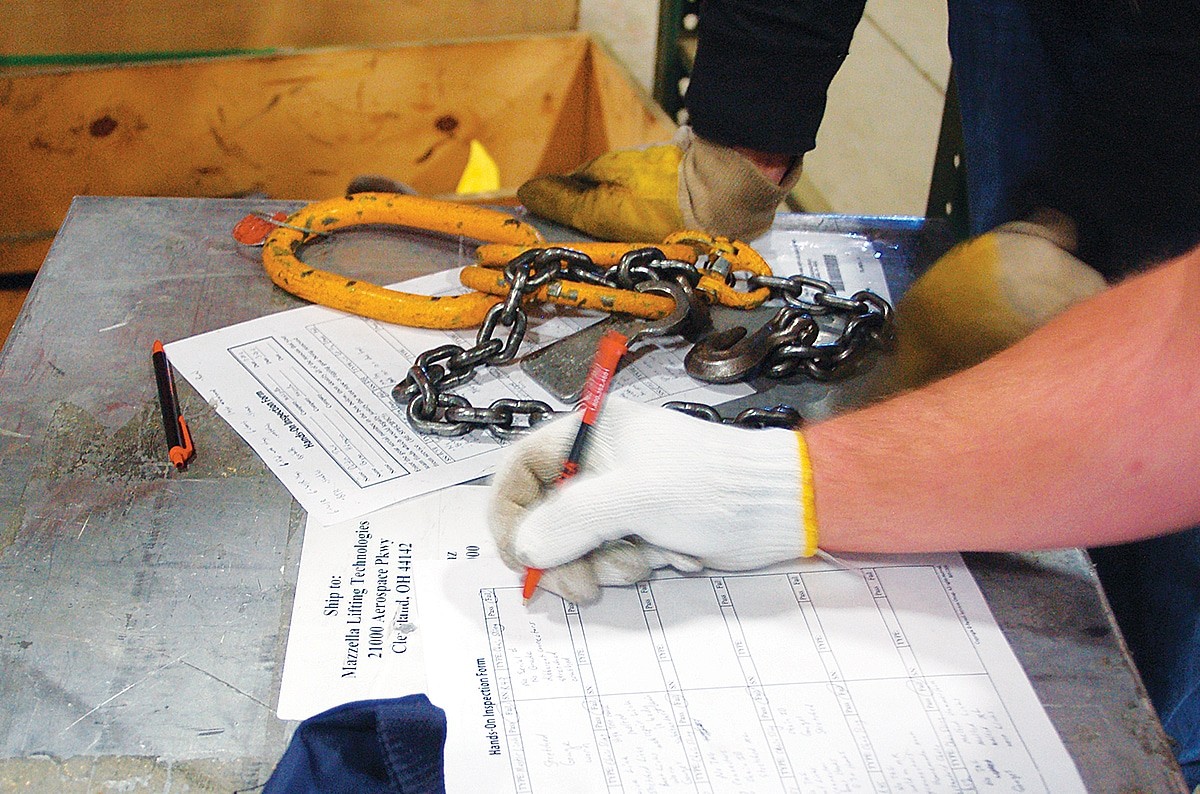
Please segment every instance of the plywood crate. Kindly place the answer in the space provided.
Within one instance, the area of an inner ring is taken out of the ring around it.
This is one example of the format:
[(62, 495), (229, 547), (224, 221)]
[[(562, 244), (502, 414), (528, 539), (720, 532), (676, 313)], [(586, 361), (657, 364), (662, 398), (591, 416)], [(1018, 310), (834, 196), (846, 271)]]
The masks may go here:
[(224, 197), (263, 194), (280, 199), (318, 199), (341, 195), (351, 177), (370, 172), (397, 178), (427, 195), (453, 192), (474, 138), (482, 143), (499, 165), (503, 193), (510, 194), (530, 176), (567, 170), (609, 149), (669, 139), (674, 126), (601, 44), (581, 33), (564, 33), (360, 48), (316, 50), (118, 66), (6, 70), (0, 78), (0, 273), (37, 268), (73, 196), (85, 194)]
[(456, 38), (569, 31), (578, 26), (578, 0), (258, 0), (131, 0), (85, 3), (75, 0), (0, 0), (0, 54), (8, 58), (51, 59), (67, 56), (143, 56), (154, 53), (377, 45)]

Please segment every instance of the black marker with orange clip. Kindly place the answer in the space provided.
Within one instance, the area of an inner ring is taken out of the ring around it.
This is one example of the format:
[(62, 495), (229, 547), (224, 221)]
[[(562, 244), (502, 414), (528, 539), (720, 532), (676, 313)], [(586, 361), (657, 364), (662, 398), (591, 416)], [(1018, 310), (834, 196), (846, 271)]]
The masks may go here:
[[(582, 457), (592, 427), (597, 420), (603, 400), (622, 357), (627, 350), (628, 338), (615, 331), (609, 331), (602, 338), (586, 381), (581, 403), (583, 409), (580, 426), (571, 448), (564, 462), (562, 471), (554, 481), (557, 486), (575, 475), (579, 470)], [(534, 594), (542, 575), (542, 569), (527, 568), (522, 590), (523, 600), (527, 604)]]
[(188, 427), (181, 411), (171, 368), (161, 341), (155, 340), (152, 350), (152, 356), (161, 411), (168, 444), (168, 457), (178, 470), (184, 470), (194, 454), (194, 448)]

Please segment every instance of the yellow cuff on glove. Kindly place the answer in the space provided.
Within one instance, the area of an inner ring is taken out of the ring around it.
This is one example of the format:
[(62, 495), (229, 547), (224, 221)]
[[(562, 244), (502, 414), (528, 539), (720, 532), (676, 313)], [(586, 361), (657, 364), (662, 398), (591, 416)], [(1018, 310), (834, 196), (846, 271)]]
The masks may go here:
[(800, 431), (796, 431), (800, 469), (801, 489), (800, 493), (802, 526), (804, 531), (803, 557), (811, 557), (817, 554), (819, 537), (816, 515), (814, 481), (811, 460), (806, 440)]

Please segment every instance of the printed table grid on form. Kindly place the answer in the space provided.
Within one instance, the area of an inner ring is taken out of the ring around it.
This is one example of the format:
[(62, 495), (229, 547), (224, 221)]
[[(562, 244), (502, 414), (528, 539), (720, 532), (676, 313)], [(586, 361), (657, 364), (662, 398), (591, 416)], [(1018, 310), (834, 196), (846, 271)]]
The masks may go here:
[[(901, 566), (807, 573), (754, 574), (652, 580), (631, 588), (608, 588), (599, 604), (580, 608), (564, 601), (560, 620), (527, 620), (516, 587), (479, 590), (491, 657), (499, 740), (505, 743), (516, 792), (553, 791), (553, 775), (570, 766), (581, 788), (615, 791), (823, 791), (1048, 790), (977, 650), (969, 627), (935, 566)], [(604, 642), (606, 632), (629, 632), (636, 620), (644, 640), (639, 647)], [(786, 619), (795, 630), (778, 631), (780, 603), (795, 605)]]

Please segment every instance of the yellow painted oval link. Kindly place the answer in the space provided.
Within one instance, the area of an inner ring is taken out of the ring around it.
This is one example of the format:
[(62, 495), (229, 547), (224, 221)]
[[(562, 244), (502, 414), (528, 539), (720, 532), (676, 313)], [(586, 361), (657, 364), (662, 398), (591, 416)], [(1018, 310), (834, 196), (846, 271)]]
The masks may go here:
[[(751, 246), (743, 242), (692, 230), (686, 230), (669, 235), (664, 241), (665, 245), (683, 244), (697, 246), (710, 256), (719, 256), (727, 260), (735, 272), (747, 272), (757, 275), (773, 275), (769, 265)], [(765, 287), (747, 292), (738, 291), (728, 284), (722, 276), (712, 272), (702, 275), (696, 289), (709, 297), (710, 302), (724, 306), (743, 309), (757, 308), (769, 298), (770, 290)]]
[[(675, 306), (674, 300), (664, 296), (590, 284), (571, 280), (554, 280), (538, 288), (528, 299), (538, 302), (550, 302), (580, 308), (627, 314), (646, 319), (659, 319), (671, 313)], [(498, 269), (472, 266), (463, 269), (460, 275), (461, 283), (480, 292), (498, 296), (508, 295), (510, 287), (503, 271)]]
[(312, 233), (284, 227), (276, 227), (263, 246), (263, 266), (274, 284), (307, 301), (378, 320), (408, 326), (445, 329), (478, 326), (487, 312), (500, 299), (480, 292), (459, 296), (438, 297), (402, 292), (315, 268), (300, 261), (296, 252), (319, 233), (368, 224), (386, 224), (450, 235), (459, 235), (484, 242), (531, 246), (546, 243), (536, 228), (503, 212), (475, 206), (399, 194), (363, 193), (311, 203), (289, 216), (286, 223), (307, 229)]

